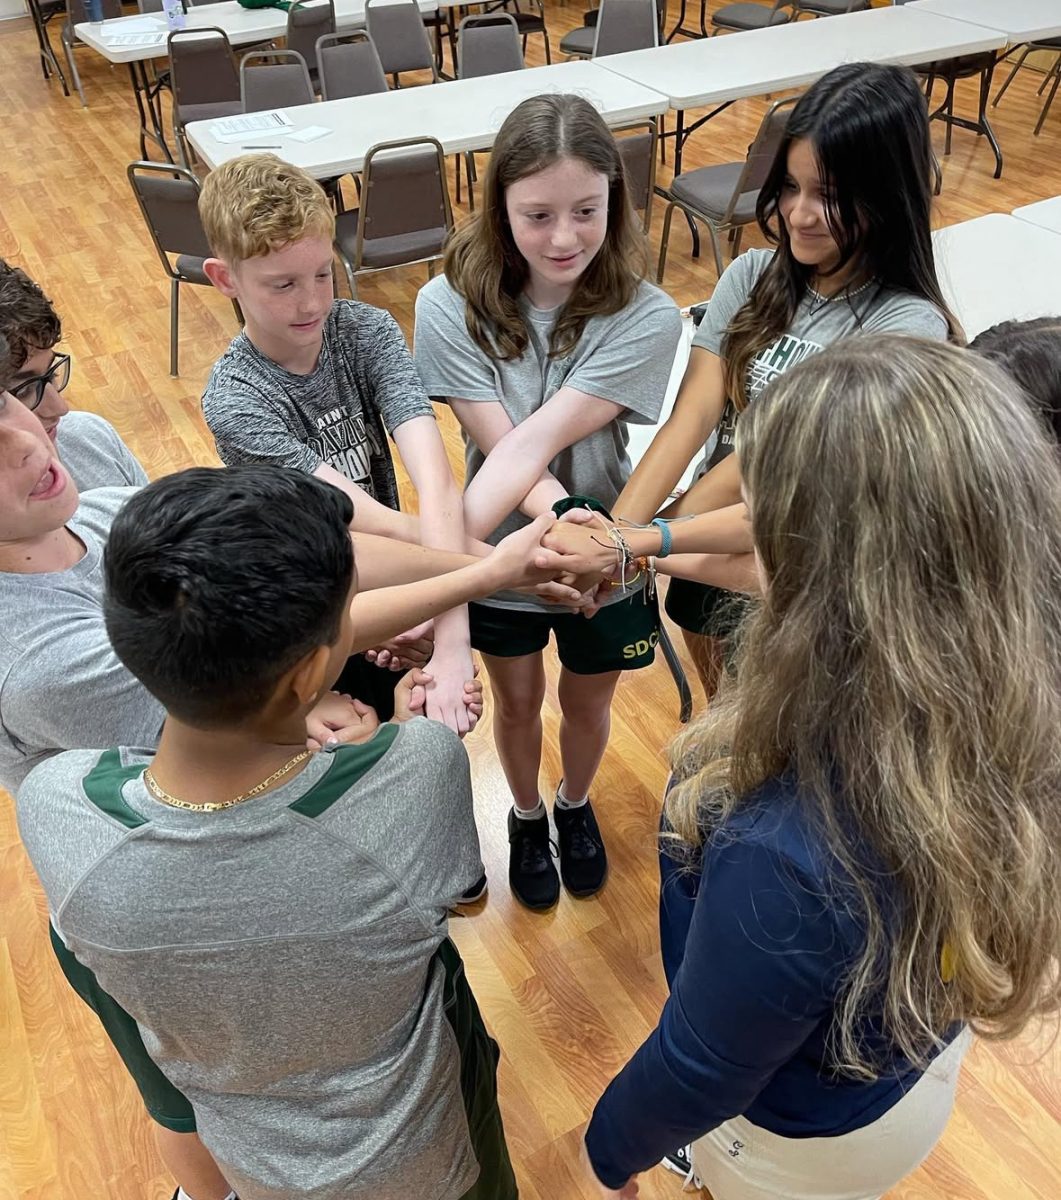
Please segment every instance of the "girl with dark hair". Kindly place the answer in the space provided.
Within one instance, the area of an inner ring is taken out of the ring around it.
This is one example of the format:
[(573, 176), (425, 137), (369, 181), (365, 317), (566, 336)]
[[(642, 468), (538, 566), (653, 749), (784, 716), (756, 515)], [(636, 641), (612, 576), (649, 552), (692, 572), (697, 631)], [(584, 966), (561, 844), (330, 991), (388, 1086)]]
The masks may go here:
[[(729, 461), (738, 417), (773, 378), (827, 345), (852, 334), (909, 333), (936, 339), (961, 339), (959, 327), (947, 309), (935, 274), (930, 233), (932, 154), (925, 101), (912, 71), (863, 63), (840, 66), (815, 83), (793, 108), (785, 136), (757, 203), (758, 224), (776, 250), (749, 249), (729, 266), (719, 281), (693, 343), (691, 358), (675, 407), (616, 502), (615, 515), (634, 523), (649, 521), (670, 494), (692, 458), (717, 434), (702, 463), (700, 481), (662, 515), (711, 514), (671, 528), (663, 550), (728, 551), (750, 549), (735, 464)], [(699, 559), (690, 573), (677, 562), (663, 566), (708, 582), (671, 581), (666, 612), (681, 627), (709, 697), (714, 690), (721, 663), (721, 643), (734, 626), (742, 606), (729, 588), (742, 587), (747, 562), (723, 556)], [(634, 532), (630, 540), (635, 554), (655, 553), (661, 545), (660, 531)]]
[[(681, 327), (676, 306), (663, 292), (645, 282), (646, 242), (635, 220), (616, 143), (597, 111), (582, 97), (552, 94), (531, 98), (517, 106), (502, 125), (490, 159), (479, 209), (453, 236), (446, 250), (444, 275), (426, 284), (416, 301), (415, 360), (429, 395), (450, 404), (464, 431), (467, 455), (465, 521), (467, 531), (492, 543), (544, 511), (589, 499), (611, 507), (630, 473), (625, 424), (657, 421)], [(617, 591), (591, 620), (506, 592), (470, 606), (471, 645), (482, 653), (494, 695), (494, 738), (515, 806), (509, 813), (510, 883), (516, 898), (530, 909), (548, 909), (558, 900), (561, 879), (572, 895), (591, 895), (603, 885), (608, 862), (588, 795), (609, 738), (611, 699), (621, 671), (650, 664), (659, 629), (654, 598), (633, 587)], [(546, 681), (542, 655), (552, 633), (562, 665), (559, 681), (561, 778), (554, 811), (560, 859), (560, 879), (551, 858), (549, 817), (539, 791)]]
[(1012, 380), (975, 354), (920, 338), (847, 339), (777, 380), (742, 416), (735, 436), (764, 597), (743, 628), (735, 666), (703, 718), (675, 741), (661, 850), (661, 930), (670, 994), (657, 1027), (607, 1089), (586, 1132), (589, 1159), (603, 1195), (636, 1196), (636, 1176), (676, 1146), (691, 1142), (691, 1167), (716, 1200), (878, 1200), (927, 1157), (948, 1121), (969, 1036), (1011, 1038), (1061, 1005), (1061, 741), (1061, 480), (1055, 446)]

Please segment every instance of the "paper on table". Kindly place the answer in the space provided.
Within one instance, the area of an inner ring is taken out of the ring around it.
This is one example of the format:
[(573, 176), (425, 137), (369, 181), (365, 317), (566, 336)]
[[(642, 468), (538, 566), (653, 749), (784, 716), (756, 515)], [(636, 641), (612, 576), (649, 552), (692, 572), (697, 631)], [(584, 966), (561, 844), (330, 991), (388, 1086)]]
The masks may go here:
[(151, 17), (127, 17), (121, 19), (120, 25), (115, 21), (109, 21), (104, 23), (101, 28), (102, 38), (108, 41), (128, 34), (155, 33), (166, 30), (165, 22)]
[(104, 35), (103, 40), (106, 45), (115, 48), (130, 47), (153, 46), (165, 44), (166, 34), (161, 32), (153, 33), (144, 32), (140, 33), (123, 33)]
[(331, 134), (332, 130), (326, 127), (316, 126), (307, 127), (291, 133), (287, 135), (291, 141), (304, 142), (308, 142), (316, 140)]
[(282, 110), (270, 111), (234, 116), (218, 119), (210, 124), (209, 131), (215, 140), (222, 142), (232, 142), (241, 140), (248, 135), (267, 134), (274, 136), (284, 136), (293, 126), (293, 122)]

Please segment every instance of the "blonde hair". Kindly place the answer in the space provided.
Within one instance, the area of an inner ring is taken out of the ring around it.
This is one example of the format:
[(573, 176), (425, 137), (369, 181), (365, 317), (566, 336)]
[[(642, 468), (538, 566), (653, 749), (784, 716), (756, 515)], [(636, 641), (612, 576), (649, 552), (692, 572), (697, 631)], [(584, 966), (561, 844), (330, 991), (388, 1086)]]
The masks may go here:
[(617, 314), (631, 302), (648, 268), (647, 241), (635, 218), (617, 143), (597, 110), (585, 99), (575, 95), (545, 94), (524, 100), (506, 118), (495, 141), (483, 185), (481, 203), (476, 213), (452, 234), (446, 249), (443, 268), (450, 285), (466, 300), (466, 325), (475, 343), (491, 358), (505, 361), (520, 358), (528, 346), (528, 331), (518, 303), (529, 276), (527, 264), (515, 244), (506, 212), (505, 191), (511, 184), (543, 170), (563, 159), (573, 159), (607, 177), (609, 183), (606, 239), (562, 308), (550, 336), (549, 355), (559, 358), (574, 350), (590, 316)]
[(845, 980), (831, 1032), (831, 1052), (839, 1069), (863, 1078), (878, 1074), (858, 1034), (866, 1014), (879, 1014), (897, 1051), (922, 1065), (952, 1022), (970, 1022), (983, 1037), (1013, 1037), (1032, 1016), (1057, 1010), (1061, 993), (1061, 487), (1057, 454), (1018, 390), (996, 367), (957, 347), (892, 336), (850, 338), (786, 373), (746, 410), (738, 424), (737, 449), (749, 498), (755, 544), (768, 582), (761, 604), (745, 623), (736, 669), (700, 722), (676, 739), (667, 816), (678, 837), (694, 847), (712, 836), (763, 782), (787, 772), (797, 783), (819, 836), (837, 866), (835, 903), (854, 914), (866, 932), (865, 950)]
[(233, 158), (208, 174), (203, 184), (198, 206), (205, 233), (213, 254), (231, 264), (261, 256), (307, 237), (334, 238), (334, 213), (321, 186), (306, 172), (285, 162), (274, 154), (256, 154)]

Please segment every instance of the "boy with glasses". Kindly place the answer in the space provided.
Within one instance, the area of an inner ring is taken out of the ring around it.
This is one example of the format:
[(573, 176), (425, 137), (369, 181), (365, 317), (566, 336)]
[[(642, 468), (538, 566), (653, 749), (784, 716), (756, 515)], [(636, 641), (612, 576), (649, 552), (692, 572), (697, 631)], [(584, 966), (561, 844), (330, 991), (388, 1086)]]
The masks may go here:
[(39, 285), (22, 270), (0, 259), (0, 335), (8, 346), (8, 391), (26, 407), (34, 412), (80, 491), (113, 486), (142, 486), (148, 482), (145, 471), (110, 423), (94, 413), (71, 410), (63, 395), (71, 376), (71, 355), (54, 351), (62, 336), (61, 319)]

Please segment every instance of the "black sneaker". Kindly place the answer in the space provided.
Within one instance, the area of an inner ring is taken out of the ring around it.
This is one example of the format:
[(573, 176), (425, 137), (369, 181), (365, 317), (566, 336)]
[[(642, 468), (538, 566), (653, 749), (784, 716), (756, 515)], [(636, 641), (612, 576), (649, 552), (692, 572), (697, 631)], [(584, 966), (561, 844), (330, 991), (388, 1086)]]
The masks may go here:
[(682, 1177), (684, 1182), (683, 1190), (690, 1191), (702, 1189), (703, 1185), (700, 1179), (696, 1174), (692, 1164), (691, 1155), (691, 1146), (687, 1145), (671, 1153), (664, 1156), (660, 1163), (662, 1167)]
[(488, 880), (485, 872), (475, 883), (462, 894), (458, 902), (461, 905), (468, 905), (476, 903), (485, 896), (488, 890)]
[(559, 879), (552, 858), (548, 814), (543, 812), (541, 817), (529, 820), (517, 817), (515, 811), (510, 809), (508, 817), (508, 829), (510, 845), (509, 879), (511, 890), (519, 902), (530, 909), (540, 911), (553, 907), (559, 899)]
[(602, 838), (589, 799), (585, 804), (572, 808), (554, 807), (553, 816), (558, 836), (561, 878), (567, 890), (576, 897), (588, 897), (599, 891), (607, 878), (607, 858)]

